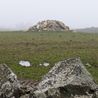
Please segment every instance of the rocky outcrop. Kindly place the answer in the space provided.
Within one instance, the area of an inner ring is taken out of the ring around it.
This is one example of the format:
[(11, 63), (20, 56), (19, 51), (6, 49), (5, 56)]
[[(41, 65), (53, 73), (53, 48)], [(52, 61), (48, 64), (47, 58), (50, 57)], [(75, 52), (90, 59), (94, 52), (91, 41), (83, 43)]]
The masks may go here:
[(22, 81), (24, 80), (20, 81), (18, 80), (17, 77), (9, 67), (5, 64), (0, 64), (0, 98), (29, 98), (29, 94), (34, 85), (37, 85), (32, 82), (34, 81), (28, 81), (30, 80), (26, 81)]
[(43, 78), (41, 82), (39, 83), (32, 84), (32, 82), (28, 80), (29, 81), (20, 81), (20, 83), (17, 79), (17, 77), (8, 66), (4, 64), (0, 64), (0, 98), (98, 98), (98, 87), (90, 74), (86, 69), (79, 58), (71, 59), (73, 58), (58, 62)]
[(14, 95), (16, 97), (14, 98), (19, 98), (19, 92), (20, 84), (18, 80), (17, 81), (17, 77), (8, 66), (4, 64), (0, 64), (0, 98), (13, 98)]
[(38, 23), (29, 29), (28, 31), (69, 31), (69, 27), (64, 24), (63, 22), (54, 20), (45, 20), (47, 21), (42, 21)]
[(34, 91), (32, 89), (31, 95), (30, 93), (30, 98), (98, 98), (97, 93), (97, 86), (94, 81), (92, 77), (88, 71), (86, 69), (79, 58), (75, 58), (77, 59), (69, 59), (62, 61), (61, 61), (56, 64), (55, 65), (49, 72), (47, 75), (45, 75), (41, 82), (40, 82)]

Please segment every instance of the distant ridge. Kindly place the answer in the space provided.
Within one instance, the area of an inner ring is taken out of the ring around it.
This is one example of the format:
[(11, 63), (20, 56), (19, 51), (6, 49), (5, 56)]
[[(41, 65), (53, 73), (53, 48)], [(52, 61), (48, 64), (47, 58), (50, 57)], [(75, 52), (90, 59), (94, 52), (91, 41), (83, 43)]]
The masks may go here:
[(74, 30), (74, 32), (78, 32), (91, 33), (98, 33), (98, 27), (89, 27), (89, 28), (77, 29)]
[(9, 31), (26, 31), (28, 29), (24, 28), (0, 28), (0, 32)]
[(8, 28), (0, 28), (0, 31), (14, 31), (12, 29)]

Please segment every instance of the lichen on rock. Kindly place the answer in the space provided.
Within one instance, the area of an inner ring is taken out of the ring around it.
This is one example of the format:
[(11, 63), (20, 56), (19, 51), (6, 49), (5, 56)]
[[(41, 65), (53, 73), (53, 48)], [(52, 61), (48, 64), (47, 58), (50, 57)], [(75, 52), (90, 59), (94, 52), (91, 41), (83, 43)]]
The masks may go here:
[(17, 77), (12, 71), (6, 64), (0, 64), (0, 98), (98, 98), (98, 86), (93, 79), (93, 78), (89, 72), (87, 70), (81, 61), (80, 58), (72, 58), (68, 59), (65, 60), (57, 62), (55, 65), (43, 78), (40, 82), (35, 85), (30, 82), (30, 84), (27, 80), (26, 85), (27, 86), (23, 85), (26, 83), (22, 82), (22, 83), (17, 80)]
[(17, 96), (14, 98), (18, 97), (17, 98), (19, 97), (19, 92), (20, 84), (18, 80), (17, 81), (17, 77), (12, 71), (6, 64), (0, 64), (0, 98), (13, 98), (13, 96)]
[(97, 86), (92, 77), (90, 73), (86, 70), (85, 66), (84, 66), (79, 58), (72, 59), (72, 58), (70, 59), (66, 59), (68, 60), (61, 61), (56, 64), (55, 65), (49, 72), (49, 73), (45, 75), (41, 82), (40, 82), (36, 88), (36, 90), (31, 92), (31, 96), (33, 96), (30, 98), (97, 98), (96, 91)]

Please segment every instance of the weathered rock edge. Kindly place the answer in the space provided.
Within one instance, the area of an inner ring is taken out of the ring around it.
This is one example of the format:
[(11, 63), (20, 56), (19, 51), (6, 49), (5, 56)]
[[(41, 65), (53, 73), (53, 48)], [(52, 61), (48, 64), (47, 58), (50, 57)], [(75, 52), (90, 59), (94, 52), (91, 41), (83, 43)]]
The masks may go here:
[(62, 61), (61, 61), (56, 64), (55, 65), (48, 73), (49, 74), (46, 74), (42, 80), (38, 85), (36, 88), (36, 90), (31, 92), (30, 97), (31, 98), (98, 98), (97, 93), (97, 86), (91, 75), (86, 69), (84, 65), (82, 63), (80, 59), (80, 58), (71, 59), (73, 58), (69, 59), (66, 60)]
[(16, 96), (18, 98), (19, 96), (19, 92), (20, 84), (18, 80), (17, 81), (17, 77), (12, 71), (6, 64), (0, 64), (0, 98), (13, 98), (11, 97)]

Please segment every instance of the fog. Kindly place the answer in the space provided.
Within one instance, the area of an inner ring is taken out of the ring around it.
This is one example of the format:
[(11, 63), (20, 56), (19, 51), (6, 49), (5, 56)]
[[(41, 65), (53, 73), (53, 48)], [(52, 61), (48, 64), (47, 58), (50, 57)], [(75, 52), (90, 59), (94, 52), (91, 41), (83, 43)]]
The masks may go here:
[(18, 29), (26, 29), (31, 26), (37, 23), (38, 21), (50, 19), (63, 21), (66, 25), (70, 26), (72, 29), (75, 28), (80, 28), (91, 27), (93, 26), (98, 27), (98, 0), (0, 0), (0, 28)]

